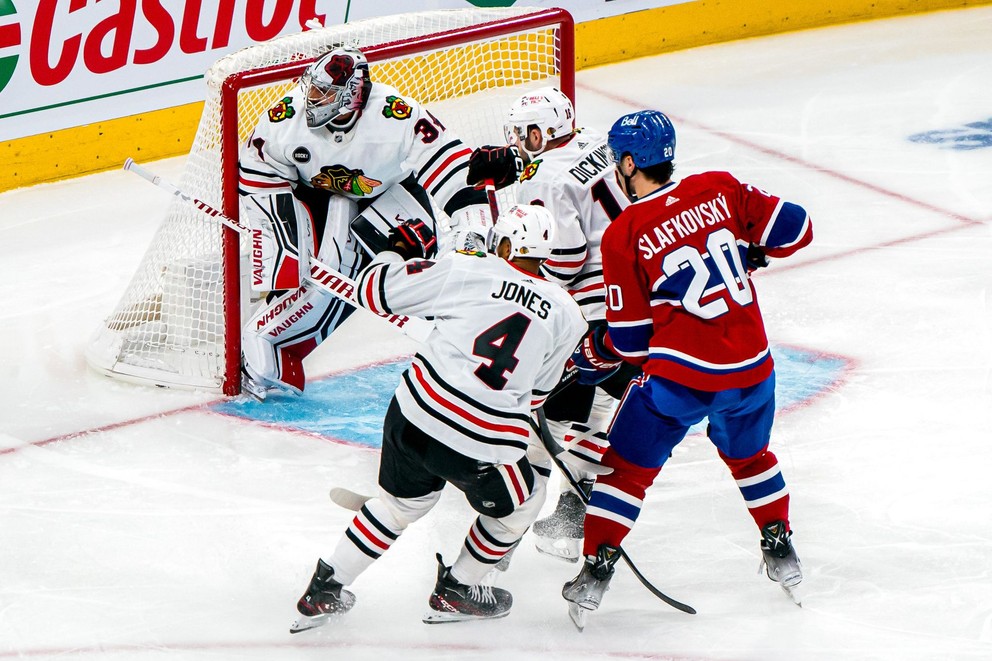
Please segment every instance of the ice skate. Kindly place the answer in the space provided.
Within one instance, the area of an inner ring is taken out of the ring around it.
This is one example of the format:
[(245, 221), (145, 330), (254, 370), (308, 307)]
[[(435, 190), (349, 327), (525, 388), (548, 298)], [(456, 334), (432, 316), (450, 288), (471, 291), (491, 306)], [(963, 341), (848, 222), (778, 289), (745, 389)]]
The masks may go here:
[(451, 576), (450, 568), (444, 565), (440, 554), (437, 554), (438, 572), (436, 586), (429, 600), (429, 609), (423, 618), (423, 622), (428, 624), (499, 618), (507, 616), (512, 604), (512, 596), (507, 590), (485, 585), (468, 585), (460, 583)]
[(801, 599), (797, 589), (803, 578), (801, 563), (791, 542), (791, 531), (787, 531), (784, 521), (777, 521), (766, 525), (761, 532), (762, 538), (760, 544), (762, 555), (762, 561), (759, 567), (759, 574), (763, 567), (769, 579), (778, 583), (786, 593), (797, 605), (801, 606)]
[(618, 549), (604, 544), (599, 547), (595, 558), (587, 557), (578, 575), (563, 586), (562, 595), (569, 604), (569, 614), (573, 622), (580, 631), (584, 629), (586, 617), (589, 611), (597, 610), (600, 605), (604, 594), (609, 588), (609, 584), (615, 571), (614, 566), (621, 556)]
[[(547, 518), (536, 521), (532, 529), (536, 537), (535, 546), (539, 552), (571, 563), (577, 562), (581, 554), (581, 544), (584, 534), (584, 527), (585, 504), (578, 494), (573, 491), (568, 491), (561, 494), (555, 511)], [(587, 496), (591, 491), (593, 483), (591, 480), (582, 480), (579, 485)]]
[(241, 392), (256, 401), (260, 403), (264, 402), (269, 391), (262, 383), (251, 376), (246, 367), (242, 363), (241, 372)]
[(290, 633), (298, 633), (324, 625), (331, 616), (345, 613), (352, 608), (356, 600), (355, 594), (343, 589), (344, 585), (333, 579), (333, 568), (328, 565), (321, 559), (318, 564), (306, 593), (298, 600), (297, 609), (302, 616), (290, 626)]

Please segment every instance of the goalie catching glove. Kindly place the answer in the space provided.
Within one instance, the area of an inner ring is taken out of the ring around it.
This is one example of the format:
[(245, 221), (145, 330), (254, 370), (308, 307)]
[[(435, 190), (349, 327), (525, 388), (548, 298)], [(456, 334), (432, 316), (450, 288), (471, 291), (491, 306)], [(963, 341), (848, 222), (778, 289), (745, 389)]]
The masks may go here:
[(622, 358), (612, 350), (607, 333), (607, 327), (602, 323), (592, 328), (582, 340), (571, 356), (570, 364), (578, 370), (578, 382), (585, 385), (597, 385), (610, 377), (619, 369), (623, 362)]
[(517, 148), (512, 146), (483, 146), (475, 150), (470, 157), (466, 182), (478, 189), (483, 188), (487, 179), (491, 179), (497, 190), (507, 187), (517, 181), (523, 170), (524, 164)]
[(428, 224), (418, 218), (404, 221), (392, 229), (387, 236), (387, 249), (400, 254), (404, 260), (417, 259), (429, 259), (437, 255), (437, 240), (434, 232)]

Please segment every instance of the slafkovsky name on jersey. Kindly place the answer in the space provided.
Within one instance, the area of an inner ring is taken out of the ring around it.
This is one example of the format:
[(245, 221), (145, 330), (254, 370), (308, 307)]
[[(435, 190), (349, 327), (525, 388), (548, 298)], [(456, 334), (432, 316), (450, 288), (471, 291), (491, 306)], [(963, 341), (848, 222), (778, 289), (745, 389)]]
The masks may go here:
[(732, 217), (725, 196), (721, 194), (716, 197), (684, 210), (655, 226), (641, 236), (638, 241), (638, 248), (644, 259), (649, 259), (674, 243), (677, 238), (683, 238), (706, 227), (725, 222)]

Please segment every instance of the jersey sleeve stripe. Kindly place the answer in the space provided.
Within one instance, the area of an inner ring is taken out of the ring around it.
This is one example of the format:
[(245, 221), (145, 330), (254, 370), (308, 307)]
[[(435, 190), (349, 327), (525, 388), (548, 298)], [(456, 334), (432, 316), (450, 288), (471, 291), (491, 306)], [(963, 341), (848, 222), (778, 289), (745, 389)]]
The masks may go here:
[(609, 335), (615, 349), (624, 357), (639, 357), (648, 356), (648, 349), (653, 332), (653, 325), (651, 319), (632, 322), (619, 322), (609, 321)]
[(431, 171), (436, 163), (441, 159), (450, 151), (463, 144), (461, 140), (455, 139), (438, 148), (422, 167), (420, 173), (422, 175)]
[[(441, 191), (447, 186), (449, 182), (463, 171), (467, 171), (469, 164), (467, 159), (448, 171), (447, 171), (434, 187), (430, 191), (431, 195), (437, 197), (442, 197)], [(464, 175), (460, 179), (456, 179), (456, 183), (454, 186), (456, 190), (460, 190), (466, 187)]]
[[(460, 159), (465, 159), (463, 166), (467, 167), (468, 163), (467, 160), (471, 153), (471, 149), (465, 148), (455, 152), (450, 155), (435, 169), (426, 174), (423, 185), (424, 188), (430, 190), (433, 182), (444, 174), (453, 166), (451, 165)], [(447, 177), (442, 177), (441, 185)], [(454, 173), (452, 170), (447, 176)]]
[(761, 239), (761, 244), (773, 248), (788, 248), (801, 242), (811, 230), (810, 218), (804, 209), (798, 205), (788, 202), (781, 202), (772, 215), (771, 219), (766, 227)]
[(387, 263), (373, 264), (364, 271), (356, 288), (356, 296), (361, 306), (379, 315), (392, 314), (390, 307), (386, 303), (384, 287), (384, 273), (388, 265)]

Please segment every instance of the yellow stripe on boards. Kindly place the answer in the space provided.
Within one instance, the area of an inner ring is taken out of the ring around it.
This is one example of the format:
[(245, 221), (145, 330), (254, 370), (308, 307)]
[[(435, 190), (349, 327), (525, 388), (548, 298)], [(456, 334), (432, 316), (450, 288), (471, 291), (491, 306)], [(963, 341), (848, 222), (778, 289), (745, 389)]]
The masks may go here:
[[(576, 24), (576, 69), (585, 68), (704, 45), (816, 27), (932, 11), (992, 4), (992, 0), (693, 0), (686, 3)], [(0, 145), (0, 191), (120, 167), (128, 156), (144, 161), (185, 154), (190, 149), (204, 104), (195, 103), (52, 133), (19, 139)], [(391, 70), (387, 65), (376, 74), (390, 80), (398, 74), (416, 79), (416, 71)], [(427, 103), (434, 99), (417, 99)]]
[(190, 104), (19, 139), (0, 144), (0, 192), (14, 188), (122, 167), (126, 157), (134, 157), (138, 162), (186, 154), (190, 149), (202, 111), (203, 102)]

